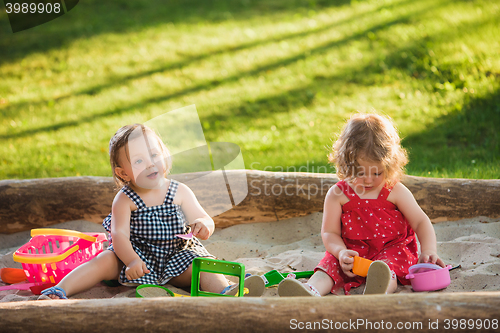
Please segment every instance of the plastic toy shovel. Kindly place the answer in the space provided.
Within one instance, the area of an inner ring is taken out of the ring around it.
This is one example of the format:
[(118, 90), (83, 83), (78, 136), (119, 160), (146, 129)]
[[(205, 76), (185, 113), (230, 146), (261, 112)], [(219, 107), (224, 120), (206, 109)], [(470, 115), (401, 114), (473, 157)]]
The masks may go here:
[(23, 283), (21, 284), (14, 284), (0, 287), (0, 291), (3, 290), (27, 290), (31, 287), (37, 285), (36, 283)]
[(190, 233), (186, 234), (176, 234), (175, 236), (180, 238), (188, 240), (189, 239), (193, 238), (193, 235), (191, 231)]
[[(276, 270), (272, 270), (262, 275), (262, 277), (265, 283), (266, 288), (280, 283), (281, 281), (285, 279), (285, 278), (288, 273), (285, 273), (285, 275), (281, 273)], [(296, 279), (303, 278), (308, 278), (312, 276), (314, 272), (315, 271), (305, 271), (303, 272), (292, 272), (295, 276)]]
[(52, 283), (43, 283), (45, 284), (37, 283), (22, 283), (20, 284), (14, 284), (0, 287), (0, 291), (5, 290), (26, 290), (30, 289), (34, 294), (40, 294), (42, 290), (43, 290), (50, 287), (56, 285)]

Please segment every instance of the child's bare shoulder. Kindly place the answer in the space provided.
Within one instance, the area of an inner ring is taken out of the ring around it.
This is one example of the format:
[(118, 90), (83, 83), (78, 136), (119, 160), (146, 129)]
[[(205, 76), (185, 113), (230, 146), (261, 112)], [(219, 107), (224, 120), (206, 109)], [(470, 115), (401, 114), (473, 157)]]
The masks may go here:
[(410, 196), (413, 197), (413, 195), (409, 189), (403, 184), (400, 182), (398, 182), (392, 187), (391, 192), (387, 198), (387, 200), (392, 202), (396, 204), (398, 199), (407, 198)]
[(391, 190), (391, 194), (396, 194), (394, 195), (405, 193), (411, 193), (407, 187), (403, 184), (401, 182), (397, 182), (392, 188)]
[(349, 200), (340, 187), (336, 184), (330, 188), (326, 196), (325, 200), (326, 200), (332, 203), (337, 203), (341, 205), (342, 205), (348, 202)]
[(135, 205), (129, 197), (122, 191), (118, 191), (118, 193), (116, 194), (112, 204), (113, 208), (114, 209), (118, 208), (119, 209), (123, 209), (128, 207), (132, 210), (136, 209)]
[(194, 194), (190, 188), (186, 185), (184, 183), (178, 182), (177, 181), (178, 185), (177, 190), (174, 197), (173, 202), (174, 204), (178, 205), (182, 205), (183, 202), (187, 199), (192, 196), (194, 196)]

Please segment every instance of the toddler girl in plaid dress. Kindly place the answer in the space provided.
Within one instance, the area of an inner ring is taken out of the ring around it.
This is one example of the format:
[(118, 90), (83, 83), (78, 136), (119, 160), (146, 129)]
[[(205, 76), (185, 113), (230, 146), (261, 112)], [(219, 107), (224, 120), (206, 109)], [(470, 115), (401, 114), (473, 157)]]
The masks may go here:
[[(52, 298), (63, 298), (86, 290), (103, 280), (116, 280), (125, 285), (149, 284), (162, 285), (168, 283), (181, 288), (191, 286), (192, 260), (197, 257), (213, 257), (196, 238), (207, 240), (215, 230), (214, 222), (200, 205), (192, 191), (184, 184), (165, 178), (171, 167), (170, 154), (161, 140), (151, 129), (139, 124), (121, 127), (110, 140), (110, 161), (115, 181), (121, 188), (113, 201), (111, 214), (104, 220), (103, 225), (110, 235), (110, 244), (108, 248), (92, 260), (78, 267), (69, 274), (56, 286), (41, 292)], [(200, 289), (216, 293), (238, 289), (229, 287), (226, 278), (222, 275), (202, 272), (200, 276)], [(187, 240), (179, 238), (175, 234), (186, 234), (190, 232), (197, 237)]]
[[(400, 138), (389, 119), (373, 114), (357, 114), (350, 119), (335, 144), (331, 160), (335, 164), (340, 181), (329, 190), (325, 198), (321, 235), (326, 249), (325, 255), (316, 268), (313, 276), (305, 284), (293, 279), (284, 279), (278, 287), (279, 296), (320, 296), (336, 292), (343, 287), (346, 293), (365, 282), (365, 278), (352, 273), (354, 255), (375, 261), (370, 266), (366, 280), (365, 294), (382, 293), (390, 293), (396, 291), (398, 279), (402, 284), (409, 284), (405, 277), (409, 267), (419, 262), (436, 263), (444, 268), (444, 264), (437, 254), (435, 233), (430, 220), (418, 205), (411, 193), (399, 180), (403, 173), (403, 168), (407, 161), (406, 152), (400, 145)], [(419, 257), (415, 232), (421, 245), (421, 252)]]

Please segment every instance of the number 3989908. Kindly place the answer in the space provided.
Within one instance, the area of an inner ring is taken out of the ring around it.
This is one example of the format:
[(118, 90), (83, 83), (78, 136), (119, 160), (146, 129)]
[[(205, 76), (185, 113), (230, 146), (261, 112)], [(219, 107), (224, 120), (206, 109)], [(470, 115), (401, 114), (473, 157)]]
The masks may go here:
[(56, 3), (44, 2), (38, 2), (34, 2), (14, 3), (6, 3), (6, 13), (9, 14), (14, 13), (19, 14), (23, 13), (24, 14), (36, 14), (34, 13), (43, 14), (60, 13), (63, 9), (61, 3), (55, 2)]

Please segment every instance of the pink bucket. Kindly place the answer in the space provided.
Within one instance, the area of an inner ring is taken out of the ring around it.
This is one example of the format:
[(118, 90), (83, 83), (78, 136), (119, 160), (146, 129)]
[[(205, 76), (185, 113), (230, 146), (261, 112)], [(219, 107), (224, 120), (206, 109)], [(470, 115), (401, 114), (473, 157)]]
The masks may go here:
[(410, 279), (412, 287), (414, 291), (433, 291), (443, 289), (447, 287), (450, 283), (450, 275), (449, 270), (453, 266), (449, 265), (443, 268), (434, 264), (423, 263), (414, 265), (409, 268), (409, 274), (406, 275), (406, 279)]

